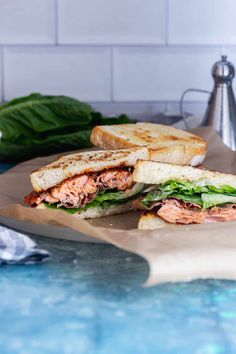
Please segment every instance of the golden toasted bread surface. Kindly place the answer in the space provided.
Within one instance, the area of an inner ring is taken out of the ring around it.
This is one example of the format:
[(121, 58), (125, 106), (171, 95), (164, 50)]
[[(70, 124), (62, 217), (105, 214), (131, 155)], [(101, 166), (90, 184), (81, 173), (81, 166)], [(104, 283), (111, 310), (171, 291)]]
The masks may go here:
[(104, 126), (98, 126), (93, 129), (91, 137), (91, 142), (96, 146), (106, 149), (115, 149), (127, 148), (137, 146), (146, 146), (150, 152), (150, 160), (181, 164), (195, 165), (202, 162), (205, 156), (207, 148), (207, 143), (203, 138), (182, 130), (169, 126), (151, 123), (137, 123), (135, 124), (128, 124)]
[(133, 174), (133, 180), (137, 182), (149, 184), (160, 184), (165, 182), (169, 180), (177, 180), (193, 182), (197, 182), (201, 185), (212, 185), (220, 187), (220, 186), (227, 185), (236, 188), (236, 175), (221, 173), (216, 171), (206, 170), (201, 169), (196, 167), (175, 165), (173, 164), (150, 161), (143, 161), (139, 160), (135, 165), (135, 168)]
[(97, 172), (114, 167), (133, 166), (138, 159), (148, 159), (149, 155), (148, 148), (138, 147), (130, 149), (112, 150), (106, 151), (102, 150), (94, 151), (89, 151), (62, 156), (54, 162), (35, 171), (31, 172), (31, 182), (35, 191), (40, 192), (57, 185), (67, 178), (84, 173)]
[(168, 225), (168, 223), (159, 217), (153, 212), (146, 212), (148, 213), (144, 213), (140, 218), (138, 224), (138, 229), (143, 230), (153, 230), (161, 228), (167, 225)]

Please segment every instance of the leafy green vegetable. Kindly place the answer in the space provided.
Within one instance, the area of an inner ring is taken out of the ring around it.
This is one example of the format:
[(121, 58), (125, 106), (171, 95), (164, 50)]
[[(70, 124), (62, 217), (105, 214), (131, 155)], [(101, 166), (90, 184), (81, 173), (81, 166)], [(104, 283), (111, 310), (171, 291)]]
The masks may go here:
[(202, 194), (201, 196), (203, 203), (203, 207), (205, 208), (209, 208), (218, 205), (229, 203), (236, 203), (236, 196), (232, 196), (220, 194), (214, 194), (211, 193), (207, 194)]
[(156, 190), (152, 190), (146, 195), (142, 201), (143, 204), (148, 207), (150, 206), (152, 202), (156, 201), (160, 201), (169, 197), (173, 192), (173, 190), (168, 191)]
[(232, 186), (225, 185), (218, 187), (211, 185), (206, 185), (202, 182), (204, 181), (192, 182), (188, 182), (176, 180), (170, 180), (160, 185), (159, 189), (163, 191), (172, 191), (177, 190), (175, 191), (183, 192), (190, 195), (201, 193), (206, 193), (211, 192), (225, 194), (236, 195), (236, 188), (230, 187)]
[(117, 202), (127, 200), (141, 194), (144, 188), (144, 185), (141, 183), (136, 183), (131, 190), (127, 191), (118, 191), (110, 192), (104, 191), (106, 192), (101, 192), (96, 196), (95, 201), (99, 201), (97, 202), (102, 203), (105, 201), (110, 201)]
[[(101, 205), (96, 201), (94, 201), (86, 205), (82, 208), (67, 208), (63, 206), (58, 207), (58, 205), (57, 203), (53, 204), (48, 204), (50, 203), (44, 202), (44, 204), (45, 206), (50, 209), (54, 209), (59, 210), (57, 209), (63, 210), (69, 213), (70, 214), (75, 214), (75, 213), (84, 211), (88, 209), (89, 208), (99, 206)], [(104, 209), (105, 207), (105, 202), (103, 205)]]
[[(79, 212), (84, 211), (92, 207), (97, 207), (106, 208), (112, 205), (115, 205), (125, 203), (137, 197), (142, 194), (144, 187), (144, 185), (140, 183), (136, 183), (130, 191), (126, 192), (120, 191), (103, 191), (99, 193), (93, 201), (87, 204), (82, 208), (67, 208), (63, 206), (60, 206), (59, 209), (64, 210), (71, 214), (73, 214)], [(44, 202), (44, 204), (47, 208), (58, 209), (58, 205), (57, 203), (53, 204), (51, 204)]]
[(28, 96), (18, 98), (0, 106), (0, 161), (18, 161), (37, 156), (87, 147), (91, 147), (90, 138), (91, 130), (95, 125), (108, 124), (119, 124), (131, 122), (126, 115), (110, 118), (103, 117), (99, 112), (95, 112), (89, 104), (81, 102), (76, 99), (64, 96), (46, 96), (35, 93)]
[(195, 184), (191, 182), (187, 182), (175, 180), (170, 180), (161, 185), (160, 188), (163, 191), (169, 191), (174, 192), (172, 191), (184, 192), (184, 194), (192, 195), (193, 194), (206, 192), (208, 191), (208, 187), (203, 185), (203, 186)]
[(9, 103), (2, 105), (0, 109), (0, 123), (2, 135), (2, 139), (7, 140), (16, 138), (20, 136), (32, 136), (36, 133), (48, 132), (55, 129), (68, 127), (74, 125), (79, 126), (88, 125), (92, 118), (91, 116), (92, 108), (86, 103), (81, 102), (69, 97), (61, 96), (43, 96), (39, 94), (32, 94), (30, 96), (16, 99)]
[(156, 190), (151, 190), (144, 198), (142, 202), (146, 207), (150, 207), (152, 202), (159, 201), (171, 197), (177, 198), (185, 201), (186, 202), (197, 204), (204, 208), (208, 208), (217, 205), (228, 203), (236, 203), (236, 189), (230, 186), (225, 185), (220, 187), (216, 187), (212, 185), (202, 185), (199, 183), (187, 182), (175, 180), (170, 180), (158, 186)]
[(201, 196), (200, 196), (196, 194), (197, 195), (193, 195), (183, 194), (174, 193), (170, 196), (177, 198), (178, 199), (180, 199), (188, 203), (191, 203), (196, 204), (202, 206), (203, 206), (203, 202)]

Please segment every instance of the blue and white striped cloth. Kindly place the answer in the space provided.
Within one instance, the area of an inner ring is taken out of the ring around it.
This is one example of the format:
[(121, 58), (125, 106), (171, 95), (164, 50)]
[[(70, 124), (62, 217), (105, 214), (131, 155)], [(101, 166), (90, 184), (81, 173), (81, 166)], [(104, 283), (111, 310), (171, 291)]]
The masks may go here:
[(36, 243), (27, 236), (23, 234), (7, 228), (0, 226), (0, 264), (31, 264), (40, 263), (48, 259), (52, 255), (48, 251), (38, 248)]

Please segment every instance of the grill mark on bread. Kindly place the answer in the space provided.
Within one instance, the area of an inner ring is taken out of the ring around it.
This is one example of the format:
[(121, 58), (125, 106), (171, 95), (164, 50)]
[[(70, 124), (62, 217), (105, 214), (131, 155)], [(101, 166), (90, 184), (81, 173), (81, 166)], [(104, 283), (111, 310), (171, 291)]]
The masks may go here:
[(205, 156), (207, 148), (207, 142), (201, 137), (173, 127), (151, 123), (137, 123), (135, 124), (128, 124), (109, 126), (101, 126), (93, 128), (91, 136), (91, 142), (96, 146), (106, 149), (119, 149), (133, 147), (147, 147), (150, 153), (149, 159), (155, 161), (160, 161), (182, 165), (196, 165), (193, 159), (197, 156), (202, 156), (202, 161)]
[(153, 136), (150, 135), (150, 131), (142, 128), (137, 128), (133, 133), (133, 135), (137, 137), (140, 141), (145, 143), (146, 144), (154, 143), (153, 142)]
[[(84, 158), (80, 155), (81, 156), (75, 156), (70, 159), (66, 159), (62, 157), (58, 159), (54, 162), (46, 166), (33, 171), (32, 173), (37, 172), (44, 171), (47, 169), (64, 169), (68, 167), (68, 165), (74, 164), (75, 161), (80, 162), (87, 162), (85, 163), (96, 161), (96, 162), (103, 161), (106, 159), (109, 163), (109, 161), (114, 161), (114, 154), (115, 153), (107, 151), (109, 152), (103, 152), (102, 156), (97, 158), (98, 155), (91, 155)], [(129, 156), (129, 152), (127, 151), (128, 152), (121, 151), (119, 150), (116, 157), (117, 159), (122, 158)], [(122, 163), (120, 165), (124, 164), (126, 163)]]
[[(130, 134), (139, 138), (140, 140), (145, 142), (146, 137), (148, 142), (157, 143), (153, 140), (158, 140), (158, 142), (162, 140), (168, 141), (175, 140), (173, 141), (180, 140), (184, 142), (197, 142), (205, 145), (206, 141), (201, 137), (188, 132), (186, 132), (176, 128), (164, 125), (151, 123), (138, 123), (134, 124), (127, 124), (111, 126), (101, 126), (93, 128), (91, 138), (91, 142), (96, 144), (97, 140), (97, 133), (101, 139), (104, 139), (104, 133), (114, 139), (119, 139), (124, 142), (128, 139), (125, 138)], [(159, 130), (156, 134), (152, 134), (155, 128)], [(141, 146), (137, 144), (139, 143), (134, 143), (134, 146)], [(149, 127), (149, 129), (145, 129), (145, 125)], [(109, 131), (109, 129), (113, 129), (113, 131)]]

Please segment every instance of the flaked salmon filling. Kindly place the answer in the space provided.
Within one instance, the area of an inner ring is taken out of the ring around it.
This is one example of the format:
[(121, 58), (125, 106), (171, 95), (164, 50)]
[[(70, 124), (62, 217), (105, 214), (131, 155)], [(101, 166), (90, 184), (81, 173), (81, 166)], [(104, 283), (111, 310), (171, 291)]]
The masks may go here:
[(115, 169), (107, 170), (92, 174), (85, 174), (69, 178), (58, 185), (44, 192), (39, 193), (33, 192), (28, 195), (24, 198), (25, 203), (32, 207), (36, 206), (45, 201), (51, 204), (57, 203), (68, 208), (80, 208), (94, 200), (99, 192), (110, 189), (116, 189), (119, 191), (129, 190), (133, 185), (131, 169), (122, 169)]
[(153, 203), (152, 207), (156, 214), (167, 222), (177, 224), (200, 224), (214, 222), (220, 222), (231, 221), (236, 220), (236, 204), (227, 204), (220, 206), (214, 207), (207, 209), (202, 209), (198, 206), (191, 203), (186, 203), (180, 200), (174, 198), (170, 198), (154, 204)]

